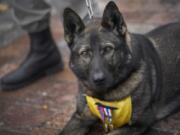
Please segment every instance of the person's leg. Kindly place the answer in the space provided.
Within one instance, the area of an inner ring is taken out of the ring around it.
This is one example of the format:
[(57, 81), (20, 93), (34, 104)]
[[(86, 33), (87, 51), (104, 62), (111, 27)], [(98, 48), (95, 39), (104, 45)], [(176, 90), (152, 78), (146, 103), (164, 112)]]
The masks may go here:
[[(86, 4), (86, 0), (50, 0), (46, 0), (47, 2), (49, 1), (49, 5), (50, 4), (55, 7), (57, 11), (60, 15), (60, 20), (62, 20), (62, 18), (63, 12), (66, 7), (68, 7), (72, 9), (79, 14), (82, 19), (89, 19), (87, 6)], [(102, 15), (102, 11), (98, 8), (100, 7), (99, 4), (102, 3), (98, 1), (100, 0), (91, 0), (92, 4), (92, 6), (93, 12), (95, 17), (100, 17)]]
[(50, 6), (42, 0), (14, 0), (13, 6), (16, 19), (23, 29), (27, 31), (30, 38), (30, 49), (29, 53), (26, 58), (22, 63), (19, 68), (14, 71), (11, 72), (0, 79), (0, 89), (5, 90), (12, 90), (20, 88), (25, 86), (29, 84), (43, 76), (47, 74), (52, 73), (56, 71), (62, 70), (63, 66), (63, 63), (59, 52), (51, 35), (49, 23), (50, 13)]

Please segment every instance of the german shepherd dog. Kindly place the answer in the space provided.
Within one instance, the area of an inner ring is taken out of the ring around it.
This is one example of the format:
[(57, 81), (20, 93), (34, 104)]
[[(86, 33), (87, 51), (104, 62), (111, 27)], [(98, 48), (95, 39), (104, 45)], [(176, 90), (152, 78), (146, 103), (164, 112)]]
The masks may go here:
[(129, 96), (132, 98), (132, 113), (130, 122), (119, 128), (115, 128), (106, 134), (111, 135), (139, 135), (146, 134), (147, 129), (157, 122), (179, 111), (180, 107), (180, 22), (168, 24), (169, 25), (162, 26), (144, 35), (129, 33), (123, 17), (115, 3), (110, 1), (105, 8), (102, 19), (98, 18), (95, 18), (84, 24), (80, 17), (70, 8), (66, 8), (64, 11), (64, 29), (65, 39), (71, 51), (70, 60), (70, 67), (78, 79), (79, 85), (79, 92), (77, 97), (76, 110), (70, 120), (60, 134), (61, 135), (88, 135), (93, 126), (97, 123), (101, 123), (100, 119), (93, 115), (88, 106), (85, 95), (87, 95), (97, 99), (109, 102), (122, 100)]

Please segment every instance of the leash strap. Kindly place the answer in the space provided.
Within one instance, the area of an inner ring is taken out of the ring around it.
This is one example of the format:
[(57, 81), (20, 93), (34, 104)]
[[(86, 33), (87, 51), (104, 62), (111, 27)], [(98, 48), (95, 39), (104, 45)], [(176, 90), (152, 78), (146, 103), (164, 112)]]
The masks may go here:
[(93, 17), (94, 11), (93, 13), (92, 5), (92, 1), (90, 0), (86, 0), (86, 5), (88, 9), (89, 18), (92, 19)]

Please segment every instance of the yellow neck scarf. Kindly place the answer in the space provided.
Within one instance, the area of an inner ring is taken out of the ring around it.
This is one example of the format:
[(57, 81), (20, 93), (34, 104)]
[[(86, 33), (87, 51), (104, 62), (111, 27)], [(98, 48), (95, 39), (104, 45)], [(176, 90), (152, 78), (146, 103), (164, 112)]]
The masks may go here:
[(105, 131), (108, 132), (114, 129), (114, 128), (118, 128), (124, 126), (124, 125), (129, 123), (132, 115), (132, 104), (131, 97), (128, 97), (124, 99), (123, 100), (110, 102), (102, 101), (98, 99), (88, 96), (86, 96), (86, 100), (89, 108), (92, 114), (100, 119), (101, 119), (104, 124)]

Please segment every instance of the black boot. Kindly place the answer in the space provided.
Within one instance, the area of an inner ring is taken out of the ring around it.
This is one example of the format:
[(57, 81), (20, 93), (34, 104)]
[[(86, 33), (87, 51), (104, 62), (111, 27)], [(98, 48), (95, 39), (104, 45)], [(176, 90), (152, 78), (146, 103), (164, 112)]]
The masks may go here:
[(34, 33), (29, 33), (31, 45), (29, 54), (28, 55), (25, 60), (20, 66), (18, 69), (8, 74), (0, 79), (0, 89), (3, 90), (14, 90), (26, 86), (36, 80), (48, 74), (55, 73), (55, 72), (63, 69), (63, 64), (60, 53), (59, 52), (51, 35), (50, 29), (49, 28), (40, 32)]

